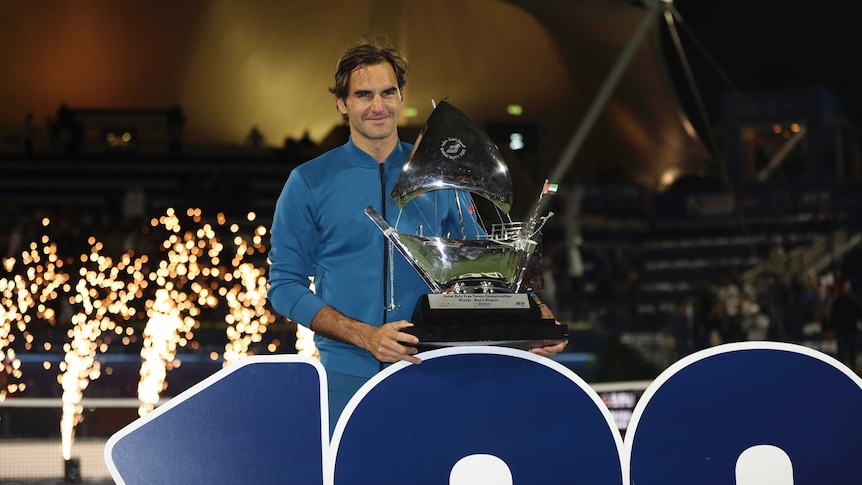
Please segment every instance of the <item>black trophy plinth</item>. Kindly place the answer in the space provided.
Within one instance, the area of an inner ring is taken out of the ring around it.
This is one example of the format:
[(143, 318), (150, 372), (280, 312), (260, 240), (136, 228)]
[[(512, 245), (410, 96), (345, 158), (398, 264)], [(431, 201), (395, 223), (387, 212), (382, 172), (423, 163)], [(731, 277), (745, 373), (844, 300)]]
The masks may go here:
[(413, 315), (414, 326), (404, 331), (419, 338), (419, 349), (472, 345), (496, 345), (526, 349), (536, 345), (551, 345), (568, 339), (568, 328), (564, 325), (559, 325), (552, 319), (543, 318), (539, 307), (533, 299), (522, 293), (504, 293), (478, 294), (428, 294), (420, 298)]

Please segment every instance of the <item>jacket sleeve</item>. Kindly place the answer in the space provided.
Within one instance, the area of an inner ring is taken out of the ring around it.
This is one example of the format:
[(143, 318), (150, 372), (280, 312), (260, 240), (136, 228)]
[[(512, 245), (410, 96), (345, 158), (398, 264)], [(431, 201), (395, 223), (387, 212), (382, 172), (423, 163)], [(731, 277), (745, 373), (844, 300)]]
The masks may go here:
[(276, 311), (294, 322), (309, 326), (312, 319), (325, 304), (321, 299), (310, 290), (310, 278), (315, 275), (314, 263), (320, 235), (315, 222), (314, 196), (302, 174), (294, 170), (290, 175), (276, 204), (271, 230), (271, 246), (269, 254), (269, 285), (267, 297)]

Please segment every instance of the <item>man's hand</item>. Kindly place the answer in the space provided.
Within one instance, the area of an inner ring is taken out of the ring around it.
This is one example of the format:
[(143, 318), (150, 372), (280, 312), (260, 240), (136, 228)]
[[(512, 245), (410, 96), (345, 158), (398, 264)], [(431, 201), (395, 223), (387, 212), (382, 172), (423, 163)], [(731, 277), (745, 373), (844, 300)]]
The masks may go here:
[(410, 322), (403, 320), (389, 323), (376, 327), (344, 315), (329, 306), (324, 306), (313, 319), (311, 323), (311, 330), (333, 339), (348, 343), (368, 351), (380, 362), (392, 363), (402, 360), (417, 364), (421, 363), (421, 359), (414, 357), (418, 350), (416, 346), (420, 340), (415, 336), (402, 331), (414, 325)]
[(550, 345), (539, 345), (531, 347), (529, 351), (532, 353), (540, 355), (547, 357), (550, 357), (564, 350), (568, 343), (568, 340), (562, 342)]
[[(546, 345), (541, 345), (537, 344), (531, 347), (529, 351), (535, 354), (550, 357), (564, 350), (568, 343), (568, 340), (554, 344)], [(554, 319), (557, 326), (562, 324), (555, 317), (547, 305), (540, 301), (539, 297), (533, 294), (533, 298), (539, 307), (543, 318), (548, 319)]]
[(419, 342), (417, 336), (401, 331), (414, 325), (410, 322), (402, 320), (400, 321), (387, 323), (379, 327), (373, 327), (363, 347), (374, 355), (378, 361), (390, 363), (402, 360), (417, 364), (421, 363), (421, 359), (414, 356), (418, 351), (416, 346)]

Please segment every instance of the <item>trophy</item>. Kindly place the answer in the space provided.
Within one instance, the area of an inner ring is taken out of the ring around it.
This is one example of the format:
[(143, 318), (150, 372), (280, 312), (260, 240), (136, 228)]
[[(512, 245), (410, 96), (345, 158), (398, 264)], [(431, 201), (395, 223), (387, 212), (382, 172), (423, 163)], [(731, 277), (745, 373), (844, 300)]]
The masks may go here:
[(553, 214), (539, 215), (542, 197), (556, 192), (556, 185), (545, 182), (534, 214), (527, 222), (513, 222), (509, 216), (512, 203), (512, 180), (507, 166), (496, 144), (465, 115), (445, 100), (435, 105), (391, 193), (391, 197), (401, 210), (420, 193), (453, 188), (457, 202), (459, 193), (478, 195), (489, 201), (500, 222), (494, 224), (475, 240), (401, 233), (370, 206), (364, 210), (388, 240), (417, 272), (432, 292), (419, 298), (412, 319), (414, 326), (405, 331), (419, 337), (420, 347), (427, 348), (461, 345), (502, 345), (523, 348), (560, 342), (568, 338), (567, 327), (543, 316), (535, 299), (526, 292), (531, 289), (527, 269), (536, 250), (542, 227)]

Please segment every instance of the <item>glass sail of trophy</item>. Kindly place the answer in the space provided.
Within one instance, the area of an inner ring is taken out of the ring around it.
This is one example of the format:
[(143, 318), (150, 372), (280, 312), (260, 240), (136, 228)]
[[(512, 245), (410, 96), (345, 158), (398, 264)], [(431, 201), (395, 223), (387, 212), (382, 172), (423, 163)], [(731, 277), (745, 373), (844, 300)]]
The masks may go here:
[[(364, 210), (389, 241), (425, 281), (431, 291), (417, 302), (412, 326), (408, 331), (420, 338), (420, 347), (430, 347), (475, 344), (504, 345), (522, 347), (561, 341), (567, 339), (567, 327), (543, 317), (535, 300), (525, 292), (531, 289), (527, 270), (538, 244), (543, 226), (553, 214), (539, 215), (542, 197), (555, 191), (555, 185), (544, 183), (534, 215), (527, 222), (515, 222), (508, 216), (512, 205), (512, 182), (509, 170), (496, 144), (462, 112), (444, 100), (437, 104), (422, 130), (391, 194), (396, 206), (402, 209), (420, 193), (452, 188), (456, 201), (458, 192), (481, 196), (489, 202), (498, 221), (483, 229), (477, 240), (403, 233), (392, 227), (371, 205)], [(463, 214), (462, 220), (471, 219), (472, 214)], [(459, 203), (459, 210), (468, 211)]]

